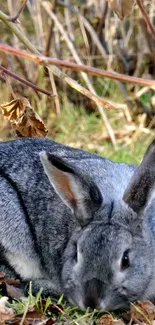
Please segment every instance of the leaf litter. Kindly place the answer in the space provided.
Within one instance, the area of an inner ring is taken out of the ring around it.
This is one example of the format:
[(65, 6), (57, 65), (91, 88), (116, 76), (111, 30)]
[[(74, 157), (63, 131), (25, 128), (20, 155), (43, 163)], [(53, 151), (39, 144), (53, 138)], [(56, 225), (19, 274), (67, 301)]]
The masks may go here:
[(25, 297), (23, 292), (20, 287), (20, 282), (19, 280), (8, 278), (4, 272), (0, 272), (0, 290), (3, 295), (3, 290), (5, 287), (5, 296), (0, 297), (0, 325), (68, 325), (72, 324), (79, 325), (124, 325), (128, 324), (133, 325), (155, 325), (155, 305), (149, 301), (139, 301), (135, 304), (130, 304), (130, 310), (122, 314), (101, 313), (100, 311), (95, 310), (91, 313), (88, 309), (84, 312), (79, 311), (77, 307), (71, 307), (63, 301), (63, 297), (61, 297), (57, 303), (54, 303), (50, 297), (46, 299), (42, 297), (42, 288), (36, 296), (32, 296), (32, 282), (30, 285), (28, 297)]
[(19, 98), (16, 98), (11, 101), (0, 105), (1, 110), (3, 115), (6, 120), (9, 120), (18, 137), (45, 137), (47, 134), (47, 130), (44, 123), (40, 117), (33, 109), (28, 99), (29, 98), (23, 97)]

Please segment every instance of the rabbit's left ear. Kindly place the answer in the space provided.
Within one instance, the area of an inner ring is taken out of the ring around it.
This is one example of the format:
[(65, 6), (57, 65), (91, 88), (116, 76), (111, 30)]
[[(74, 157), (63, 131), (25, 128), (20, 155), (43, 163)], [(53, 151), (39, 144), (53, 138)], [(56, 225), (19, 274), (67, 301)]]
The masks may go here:
[(144, 210), (151, 196), (152, 192), (155, 187), (155, 139), (150, 145), (147, 150), (140, 165), (137, 168), (129, 183), (129, 184), (123, 196), (123, 200), (137, 213), (138, 213)]
[(47, 152), (40, 152), (40, 158), (44, 168), (44, 170), (56, 192), (62, 200), (71, 210), (82, 226), (87, 225), (94, 217), (95, 212), (99, 209), (102, 203), (102, 196), (98, 187), (93, 181), (90, 176), (85, 174), (78, 168), (69, 163), (65, 160), (57, 156)]

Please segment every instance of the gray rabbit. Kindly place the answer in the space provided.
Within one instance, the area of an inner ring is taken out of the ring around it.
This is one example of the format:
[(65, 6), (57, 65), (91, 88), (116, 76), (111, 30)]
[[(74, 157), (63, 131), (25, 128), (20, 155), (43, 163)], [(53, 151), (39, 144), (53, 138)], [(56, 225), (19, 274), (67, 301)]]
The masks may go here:
[(130, 303), (140, 299), (155, 299), (155, 202), (153, 195), (155, 172), (155, 140), (149, 147), (140, 166), (139, 167), (122, 163), (116, 163), (88, 152), (68, 147), (47, 139), (30, 139), (26, 138), (0, 143), (0, 271), (5, 271), (8, 275), (20, 278), (25, 283), (32, 279), (33, 289), (36, 293), (42, 287), (45, 295), (59, 296), (63, 293), (70, 302), (77, 305), (83, 310), (88, 307), (104, 310), (112, 310), (126, 308)]

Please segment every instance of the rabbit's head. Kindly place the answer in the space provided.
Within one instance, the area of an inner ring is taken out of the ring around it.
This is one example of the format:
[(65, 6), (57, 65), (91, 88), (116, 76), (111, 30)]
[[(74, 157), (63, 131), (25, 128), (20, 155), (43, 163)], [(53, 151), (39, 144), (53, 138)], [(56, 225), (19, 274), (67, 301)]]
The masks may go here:
[(42, 159), (45, 170), (50, 180), (56, 191), (62, 199), (70, 208), (75, 216), (79, 221), (79, 228), (73, 232), (72, 236), (69, 240), (64, 254), (62, 274), (62, 283), (65, 295), (71, 303), (78, 305), (82, 310), (88, 307), (106, 310), (124, 309), (132, 302), (141, 299), (151, 298), (155, 295), (154, 274), (154, 247), (151, 228), (149, 221), (153, 212), (153, 208), (151, 194), (154, 187), (155, 167), (155, 141), (147, 151), (140, 166), (136, 170), (124, 194), (122, 200), (114, 200), (106, 205), (100, 191), (97, 186), (88, 175), (82, 175), (79, 171), (62, 160), (48, 153), (44, 154)]

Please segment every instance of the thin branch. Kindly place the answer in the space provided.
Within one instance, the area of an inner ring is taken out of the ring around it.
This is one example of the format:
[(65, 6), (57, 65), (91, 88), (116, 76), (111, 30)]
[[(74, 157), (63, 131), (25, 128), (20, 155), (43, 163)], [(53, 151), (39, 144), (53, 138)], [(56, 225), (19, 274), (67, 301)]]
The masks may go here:
[[(43, 2), (42, 5), (48, 14), (52, 19), (57, 27), (60, 33), (62, 34), (65, 41), (73, 57), (77, 63), (78, 64), (83, 64), (83, 63), (77, 52), (73, 42), (71, 42), (71, 41), (62, 25), (59, 20), (57, 16), (51, 10), (51, 5), (49, 1), (45, 2)], [(111, 138), (111, 140), (114, 146), (116, 146), (116, 140), (114, 135), (113, 130), (105, 112), (103, 107), (98, 103), (96, 103), (102, 119), (103, 119), (105, 126)], [(82, 77), (89, 90), (92, 94), (96, 96), (97, 95), (94, 87), (90, 81), (88, 76), (86, 73), (82, 72), (81, 73)], [(107, 107), (107, 101), (104, 106), (107, 108), (108, 108), (109, 104), (109, 102)]]
[(0, 65), (0, 69), (3, 73), (8, 75), (22, 83), (34, 89), (51, 97), (55, 97), (56, 96), (47, 91), (43, 89), (28, 81), (22, 78), (10, 71), (4, 67)]
[(14, 22), (14, 23), (18, 21), (18, 19), (26, 4), (28, 0), (24, 0), (22, 5), (18, 12), (15, 16), (11, 17), (12, 16), (8, 17), (8, 21), (13, 22)]
[(80, 72), (82, 71), (94, 75), (112, 79), (117, 80), (128, 83), (137, 84), (137, 85), (151, 87), (149, 88), (155, 87), (155, 80), (146, 79), (135, 77), (133, 77), (126, 75), (114, 72), (115, 71), (106, 71), (102, 69), (92, 67), (84, 65), (85, 64), (78, 64), (64, 60), (61, 60), (44, 56), (36, 54), (30, 53), (26, 51), (20, 49), (16, 49), (12, 47), (2, 43), (0, 43), (0, 51), (5, 53), (9, 53), (15, 56), (18, 56), (29, 60), (41, 65), (53, 65), (61, 67), (67, 68), (74, 71)]
[(136, 0), (137, 4), (138, 5), (145, 20), (147, 24), (147, 25), (151, 32), (154, 38), (155, 38), (155, 29), (151, 22), (150, 21), (144, 6), (141, 0)]
[[(102, 98), (91, 93), (90, 91), (83, 87), (77, 82), (73, 79), (69, 77), (54, 65), (51, 62), (52, 66), (47, 66), (48, 64), (47, 62), (45, 63), (46, 62), (42, 63), (44, 65), (51, 71), (59, 78), (64, 82), (65, 82), (78, 91), (95, 102), (96, 103), (103, 105), (107, 108), (117, 109), (116, 108), (116, 106), (112, 105), (108, 102)], [(8, 21), (8, 16), (6, 15), (1, 11), (0, 12), (0, 18), (8, 27), (21, 41), (30, 51), (36, 54), (39, 59), (39, 57), (40, 53), (36, 50), (35, 46), (25, 37), (15, 24), (12, 24), (14, 23)], [(35, 59), (35, 55), (30, 53), (28, 54), (34, 56)], [(35, 62), (39, 64), (40, 63), (41, 64), (41, 62)], [(27, 52), (25, 51), (25, 56)], [(18, 53), (15, 54), (18, 55)]]
[[(92, 39), (94, 43), (99, 50), (103, 57), (103, 58), (106, 57), (106, 52), (100, 40), (97, 35), (92, 26), (89, 22), (88, 19), (87, 19), (82, 15), (78, 9), (79, 8), (73, 8), (75, 7), (71, 6), (69, 7), (72, 12), (73, 13), (77, 15), (78, 18), (79, 16), (82, 20), (85, 27), (91, 36)], [(68, 6), (62, 1), (58, 0), (57, 3), (62, 6), (67, 8)]]

